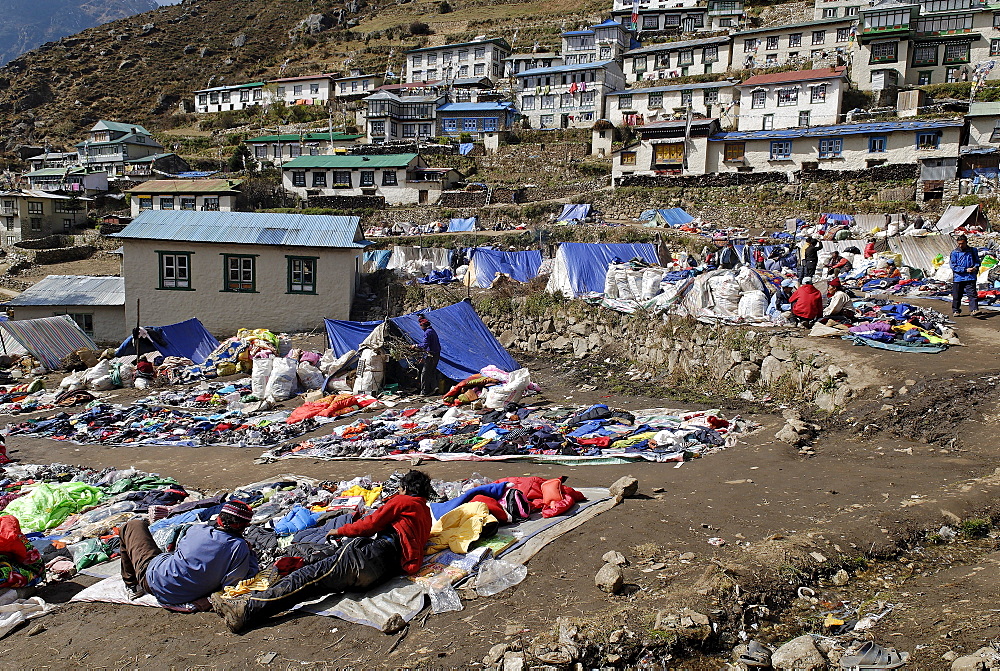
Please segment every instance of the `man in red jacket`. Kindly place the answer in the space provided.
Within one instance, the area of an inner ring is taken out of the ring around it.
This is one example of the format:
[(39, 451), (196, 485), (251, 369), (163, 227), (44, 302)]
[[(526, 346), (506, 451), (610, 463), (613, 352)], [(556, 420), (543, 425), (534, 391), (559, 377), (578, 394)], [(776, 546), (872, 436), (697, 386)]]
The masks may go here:
[(351, 591), (364, 591), (402, 572), (412, 575), (420, 569), (429, 537), (432, 522), (427, 500), (433, 492), (429, 475), (412, 469), (401, 480), (402, 492), (389, 498), (375, 511), (356, 522), (339, 527), (327, 534), (340, 542), (339, 550), (331, 556), (292, 572), (266, 590), (235, 599), (226, 599), (216, 592), (210, 599), (216, 612), (223, 617), (232, 633), (238, 632), (251, 622), (262, 620), (287, 610), (301, 602), (314, 600), (329, 594)]
[(790, 297), (791, 312), (797, 323), (809, 329), (823, 313), (823, 302), (821, 293), (814, 287), (812, 277), (804, 277), (802, 286), (795, 290)]

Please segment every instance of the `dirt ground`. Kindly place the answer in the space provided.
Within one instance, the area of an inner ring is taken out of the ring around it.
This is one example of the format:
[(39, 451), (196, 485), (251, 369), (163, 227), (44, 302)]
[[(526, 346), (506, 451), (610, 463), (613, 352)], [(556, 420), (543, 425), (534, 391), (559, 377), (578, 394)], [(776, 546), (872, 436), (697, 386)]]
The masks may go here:
[[(961, 322), (961, 337), (971, 346), (936, 355), (908, 355), (858, 348), (839, 342), (822, 344), (857, 366), (867, 364), (890, 385), (901, 386), (911, 376), (941, 403), (968, 403), (969, 417), (949, 415), (948, 427), (957, 441), (929, 444), (887, 431), (862, 435), (847, 417), (831, 419), (816, 446), (817, 456), (807, 459), (772, 437), (782, 421), (765, 405), (750, 417), (763, 427), (731, 449), (687, 463), (573, 467), (511, 463), (425, 463), (422, 467), (435, 478), (460, 479), (476, 472), (493, 477), (513, 475), (566, 475), (574, 486), (605, 486), (627, 473), (640, 479), (640, 494), (550, 544), (530, 561), (528, 579), (494, 598), (466, 601), (464, 611), (417, 618), (404, 633), (393, 636), (331, 618), (290, 615), (234, 636), (214, 614), (179, 615), (156, 609), (115, 605), (64, 603), (93, 579), (84, 577), (40, 590), (40, 595), (61, 607), (39, 621), (46, 629), (29, 637), (30, 623), (0, 642), (4, 657), (23, 667), (246, 668), (273, 651), (272, 667), (461, 667), (477, 663), (497, 642), (527, 643), (565, 614), (608, 633), (614, 628), (649, 629), (658, 610), (690, 606), (723, 618), (726, 605), (698, 588), (707, 576), (722, 569), (752, 584), (755, 561), (781, 537), (811, 543), (827, 557), (863, 557), (866, 552), (889, 549), (919, 532), (990, 511), (1000, 490), (994, 445), (997, 435), (994, 395), (980, 395), (969, 381), (1000, 369), (1000, 349), (992, 320)], [(970, 550), (940, 553), (922, 564), (909, 557), (905, 585), (881, 565), (848, 586), (867, 599), (890, 597), (901, 605), (877, 630), (878, 639), (915, 654), (912, 668), (948, 668), (940, 656), (949, 650), (973, 652), (998, 633), (991, 611), (996, 599), (997, 558), (990, 540)], [(7, 442), (11, 456), (25, 463), (63, 462), (94, 467), (134, 467), (175, 477), (185, 485), (215, 491), (286, 472), (326, 479), (387, 476), (399, 465), (380, 462), (325, 462), (303, 459), (256, 465), (259, 450), (223, 448), (81, 446), (14, 436)], [(605, 379), (588, 379), (591, 390), (569, 383), (556, 360), (530, 360), (533, 377), (546, 389), (540, 400), (554, 404), (602, 402), (630, 409), (679, 405), (667, 399), (615, 396), (605, 390)], [(633, 562), (625, 577), (634, 587), (621, 596), (609, 596), (596, 589), (593, 579), (607, 550), (619, 550)], [(777, 616), (762, 631), (776, 641), (814, 625), (815, 613), (791, 613)], [(724, 656), (694, 654), (672, 668), (719, 668)], [(907, 401), (896, 402), (901, 414), (885, 423), (888, 428), (907, 420)], [(707, 543), (712, 536), (728, 541), (720, 548)], [(967, 391), (952, 398), (948, 391), (962, 384)], [(915, 406), (915, 413), (924, 417), (932, 408)]]

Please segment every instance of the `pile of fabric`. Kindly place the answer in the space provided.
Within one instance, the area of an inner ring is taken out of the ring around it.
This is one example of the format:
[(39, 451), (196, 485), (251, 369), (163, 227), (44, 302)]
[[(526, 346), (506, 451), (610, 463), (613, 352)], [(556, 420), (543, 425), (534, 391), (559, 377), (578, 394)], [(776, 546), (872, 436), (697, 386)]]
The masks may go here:
[(265, 329), (240, 329), (234, 336), (222, 342), (207, 358), (203, 363), (195, 365), (192, 361), (175, 357), (168, 357), (157, 366), (157, 375), (165, 378), (172, 384), (190, 382), (241, 373), (251, 373), (253, 359), (278, 356), (283, 344), (277, 335)]
[(137, 404), (129, 406), (98, 404), (82, 412), (70, 415), (66, 413), (9, 424), (7, 435), (29, 435), (80, 444), (131, 445), (172, 445), (187, 446), (220, 445), (246, 447), (270, 447), (299, 437), (318, 426), (314, 420), (309, 419), (293, 424), (286, 423), (287, 413), (281, 412), (262, 416), (251, 421), (240, 411), (226, 411), (209, 415), (158, 406)]
[(264, 453), (259, 461), (265, 462), (291, 458), (333, 459), (351, 458), (404, 460), (415, 454), (441, 460), (488, 460), (527, 459), (538, 462), (605, 463), (624, 460), (679, 461), (709, 454), (733, 445), (737, 437), (757, 427), (739, 416), (727, 421), (715, 411), (690, 412), (662, 409), (643, 410), (634, 415), (602, 405), (568, 408), (536, 408), (510, 403), (503, 409), (477, 412), (434, 404), (419, 408), (388, 410), (376, 416), (334, 428), (330, 435), (281, 446)]
[(850, 301), (850, 307), (839, 314), (816, 324), (809, 334), (814, 336), (841, 337), (856, 344), (902, 352), (938, 353), (953, 345), (962, 345), (951, 325), (951, 321), (944, 315), (931, 309), (882, 299), (868, 299)]

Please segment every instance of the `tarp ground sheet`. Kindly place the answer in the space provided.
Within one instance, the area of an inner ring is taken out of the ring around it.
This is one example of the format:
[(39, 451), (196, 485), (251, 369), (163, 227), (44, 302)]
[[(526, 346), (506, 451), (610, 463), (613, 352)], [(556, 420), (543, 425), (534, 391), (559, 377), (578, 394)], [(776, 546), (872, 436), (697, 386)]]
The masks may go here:
[[(457, 381), (477, 373), (486, 366), (493, 365), (507, 371), (519, 370), (520, 366), (500, 344), (469, 303), (464, 301), (443, 308), (395, 317), (390, 320), (415, 342), (420, 342), (424, 336), (418, 322), (419, 316), (424, 315), (430, 320), (440, 340), (442, 350), (438, 370), (444, 376)], [(337, 356), (341, 356), (359, 345), (381, 322), (353, 322), (338, 320), (324, 320), (332, 348)]]
[(952, 237), (948, 235), (929, 235), (921, 237), (904, 236), (888, 238), (890, 249), (895, 253), (900, 254), (904, 265), (920, 269), (926, 275), (932, 275), (936, 270), (933, 264), (933, 259), (940, 254), (944, 257), (946, 264), (951, 252), (955, 247), (955, 243)]
[(370, 274), (382, 269), (386, 269), (389, 263), (392, 252), (389, 250), (374, 250), (363, 252), (363, 272)]
[[(202, 364), (208, 357), (220, 344), (218, 340), (208, 332), (199, 319), (194, 318), (166, 326), (154, 327), (145, 327), (147, 332), (151, 332), (151, 336), (158, 351), (165, 356), (175, 356), (189, 359), (196, 364)], [(125, 339), (116, 352), (116, 356), (122, 356), (128, 354), (135, 354), (131, 335)]]
[(659, 263), (655, 245), (647, 243), (629, 243), (609, 244), (587, 243), (562, 243), (557, 252), (546, 290), (551, 293), (558, 291), (569, 297), (576, 297), (589, 292), (603, 293), (609, 263), (624, 262), (637, 258), (654, 265)]
[(58, 370), (61, 366), (61, 360), (74, 351), (81, 349), (96, 350), (97, 346), (70, 316), (66, 315), (55, 316), (35, 319), (6, 321), (0, 322), (0, 328), (4, 328), (4, 339), (11, 338), (15, 340), (50, 370)]
[(472, 217), (470, 218), (453, 218), (449, 220), (448, 233), (459, 232), (471, 232), (477, 230), (477, 217)]
[(519, 282), (527, 282), (537, 276), (542, 260), (540, 251), (534, 250), (517, 252), (501, 251), (484, 248), (476, 248), (471, 255), (469, 276), (471, 285), (486, 289), (492, 284), (498, 273), (502, 273)]

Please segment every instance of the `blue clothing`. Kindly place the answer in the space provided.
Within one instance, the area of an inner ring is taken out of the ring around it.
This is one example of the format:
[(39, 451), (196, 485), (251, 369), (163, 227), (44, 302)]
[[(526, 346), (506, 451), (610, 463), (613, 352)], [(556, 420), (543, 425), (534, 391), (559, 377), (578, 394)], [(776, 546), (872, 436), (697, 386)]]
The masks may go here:
[(429, 327), (423, 331), (423, 339), (419, 346), (420, 349), (434, 356), (440, 356), (441, 348), (438, 336), (433, 327)]
[(213, 525), (192, 525), (178, 543), (176, 551), (159, 555), (150, 561), (146, 570), (146, 579), (150, 591), (162, 604), (185, 604), (207, 596), (220, 589), (256, 575), (260, 569), (257, 558), (245, 540)]
[(509, 483), (503, 482), (492, 483), (475, 487), (452, 499), (439, 503), (433, 503), (429, 505), (434, 519), (439, 519), (447, 513), (470, 500), (478, 495), (488, 496), (495, 499), (502, 497)]
[(315, 513), (308, 510), (300, 505), (295, 505), (287, 514), (274, 524), (275, 533), (280, 536), (292, 534), (315, 525), (320, 517), (320, 513)]
[[(969, 247), (964, 251), (956, 248), (951, 252), (950, 259), (950, 266), (954, 274), (954, 281), (972, 281), (976, 280), (980, 263), (980, 258), (978, 252), (975, 248)], [(975, 268), (974, 272), (968, 272), (966, 268)]]

